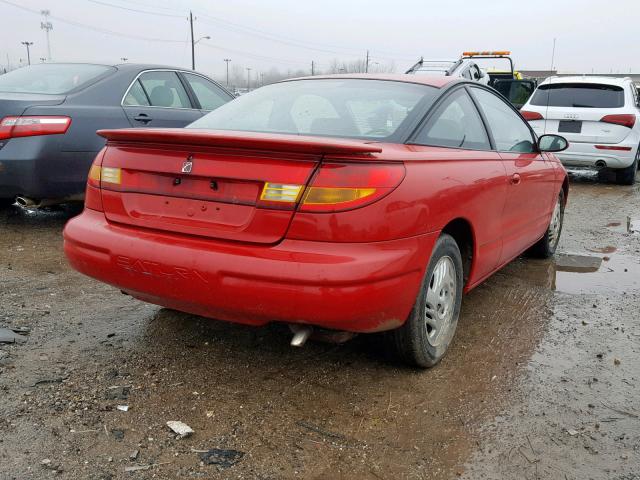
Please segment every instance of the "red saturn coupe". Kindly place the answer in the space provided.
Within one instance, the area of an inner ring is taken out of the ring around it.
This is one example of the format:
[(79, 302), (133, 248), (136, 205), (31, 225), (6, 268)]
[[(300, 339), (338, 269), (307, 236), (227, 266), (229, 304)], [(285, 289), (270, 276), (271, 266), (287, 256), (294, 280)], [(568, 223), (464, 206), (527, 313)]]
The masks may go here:
[(448, 77), (401, 75), (342, 75), (296, 79), (266, 86), (230, 102), (183, 129), (131, 129), (99, 131), (108, 140), (89, 173), (84, 212), (67, 224), (64, 233), (66, 255), (74, 268), (147, 302), (216, 319), (253, 325), (282, 322), (292, 325), (295, 343), (303, 343), (311, 331), (386, 332), (390, 343), (405, 361), (421, 367), (433, 366), (444, 356), (455, 332), (463, 295), (524, 251), (540, 256), (552, 256), (558, 244), (568, 190), (567, 174), (553, 153), (567, 148), (566, 139), (552, 134), (538, 138), (517, 111), (492, 88)]

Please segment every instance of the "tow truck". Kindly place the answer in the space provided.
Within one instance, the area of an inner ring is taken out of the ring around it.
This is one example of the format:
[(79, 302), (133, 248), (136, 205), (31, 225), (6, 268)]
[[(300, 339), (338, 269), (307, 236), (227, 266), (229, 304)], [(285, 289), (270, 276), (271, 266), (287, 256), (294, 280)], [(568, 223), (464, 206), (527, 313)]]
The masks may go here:
[[(469, 51), (463, 53), (458, 60), (426, 60), (422, 58), (408, 70), (404, 73), (411, 74), (425, 74), (434, 75), (457, 76), (488, 85), (496, 89), (512, 103), (518, 109), (522, 107), (533, 93), (537, 85), (536, 81), (528, 79), (523, 79), (521, 73), (515, 70), (510, 51)], [(490, 69), (482, 69), (477, 60), (490, 60), (503, 59), (508, 62), (508, 69), (504, 70)]]

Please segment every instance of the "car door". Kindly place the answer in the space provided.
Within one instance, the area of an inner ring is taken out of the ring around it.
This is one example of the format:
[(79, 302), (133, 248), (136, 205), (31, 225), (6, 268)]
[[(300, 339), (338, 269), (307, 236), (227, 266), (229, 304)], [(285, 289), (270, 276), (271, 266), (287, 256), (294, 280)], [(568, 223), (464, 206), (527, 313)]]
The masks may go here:
[(503, 161), (509, 183), (503, 217), (504, 240), (502, 255), (502, 264), (517, 256), (542, 237), (548, 226), (555, 199), (555, 165), (538, 151), (536, 138), (530, 128), (513, 107), (491, 90), (477, 87), (470, 88), (477, 101), (486, 121), (495, 146)]
[(202, 113), (205, 114), (221, 106), (235, 98), (221, 87), (209, 79), (201, 75), (185, 72), (180, 72), (180, 75), (191, 89), (192, 95)]
[(465, 88), (461, 87), (453, 91), (439, 103), (426, 122), (409, 142), (413, 151), (423, 152), (425, 160), (422, 175), (425, 191), (434, 205), (430, 208), (431, 223), (437, 228), (441, 228), (454, 218), (465, 218), (473, 225), (476, 248), (474, 266), (469, 282), (474, 283), (492, 273), (499, 264), (502, 246), (502, 214), (504, 209), (507, 187), (507, 180), (502, 160), (499, 154), (493, 150), (488, 133), (476, 106)]
[(130, 123), (134, 127), (175, 128), (181, 128), (201, 117), (202, 113), (196, 104), (194, 105), (182, 81), (176, 71), (164, 70), (150, 70), (141, 73), (130, 86), (123, 99), (122, 105)]

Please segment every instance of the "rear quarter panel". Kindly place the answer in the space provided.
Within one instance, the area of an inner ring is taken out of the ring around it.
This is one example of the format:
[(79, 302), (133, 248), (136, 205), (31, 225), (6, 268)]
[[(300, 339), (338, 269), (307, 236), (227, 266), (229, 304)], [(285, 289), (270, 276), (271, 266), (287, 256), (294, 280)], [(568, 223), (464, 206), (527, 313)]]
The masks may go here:
[[(375, 155), (377, 161), (403, 161), (406, 169), (406, 175), (402, 183), (388, 196), (373, 204), (352, 211), (326, 214), (296, 213), (287, 236), (292, 238), (339, 242), (375, 242), (421, 235), (442, 230), (452, 220), (462, 218), (469, 222), (473, 232), (475, 245), (473, 266), (469, 281), (470, 285), (487, 275), (497, 267), (501, 251), (502, 213), (504, 207), (507, 185), (504, 166), (498, 154), (494, 152), (476, 152), (452, 149), (406, 145), (386, 144), (381, 154)], [(424, 267), (428, 262), (431, 252), (424, 252)], [(325, 160), (340, 160), (331, 158)]]

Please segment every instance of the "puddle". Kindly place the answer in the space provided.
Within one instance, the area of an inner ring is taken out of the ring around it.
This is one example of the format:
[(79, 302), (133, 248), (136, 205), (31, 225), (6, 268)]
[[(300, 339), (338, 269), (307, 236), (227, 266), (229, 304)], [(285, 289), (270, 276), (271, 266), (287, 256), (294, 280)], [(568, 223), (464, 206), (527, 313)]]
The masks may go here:
[[(630, 291), (640, 289), (640, 265), (637, 258), (618, 255), (606, 260), (595, 257), (567, 255), (566, 257), (575, 257), (582, 260), (574, 260), (579, 264), (588, 265), (579, 271), (573, 268), (565, 266), (563, 261), (556, 262), (555, 283), (555, 289), (562, 292), (579, 294), (584, 293), (609, 293)], [(598, 268), (593, 269), (594, 257), (600, 262)]]
[(609, 257), (564, 254), (556, 256), (552, 261), (543, 261), (529, 260), (522, 264), (515, 274), (537, 285), (560, 292), (572, 294), (609, 294), (640, 290), (640, 258), (622, 255), (614, 255)]
[(634, 218), (627, 216), (624, 221), (616, 221), (608, 223), (606, 226), (614, 231), (623, 233), (634, 234), (640, 234), (640, 218)]

